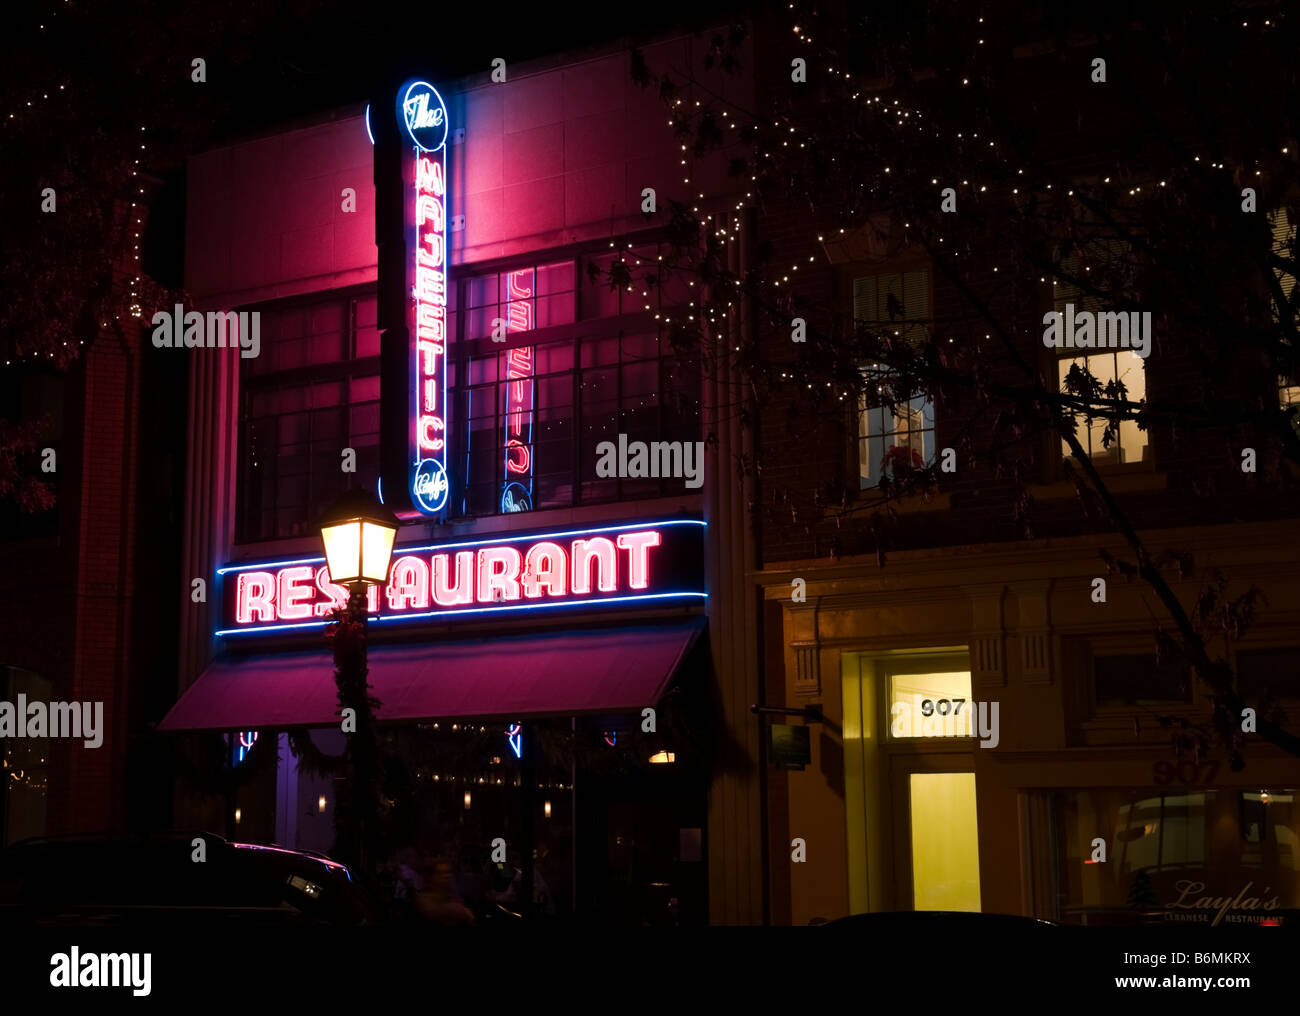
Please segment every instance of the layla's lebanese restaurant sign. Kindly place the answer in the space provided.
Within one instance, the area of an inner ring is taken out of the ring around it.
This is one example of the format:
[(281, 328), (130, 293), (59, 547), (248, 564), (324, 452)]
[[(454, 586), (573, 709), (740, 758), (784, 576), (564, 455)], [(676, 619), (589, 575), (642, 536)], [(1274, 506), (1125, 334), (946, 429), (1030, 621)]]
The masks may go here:
[[(463, 615), (621, 604), (703, 600), (703, 521), (681, 519), (413, 547), (395, 547), (387, 585), (368, 589), (368, 611), (377, 623), (401, 623)], [(322, 627), (331, 611), (346, 604), (348, 591), (330, 582), (323, 557), (223, 567), (223, 627), (216, 634), (226, 636)]]

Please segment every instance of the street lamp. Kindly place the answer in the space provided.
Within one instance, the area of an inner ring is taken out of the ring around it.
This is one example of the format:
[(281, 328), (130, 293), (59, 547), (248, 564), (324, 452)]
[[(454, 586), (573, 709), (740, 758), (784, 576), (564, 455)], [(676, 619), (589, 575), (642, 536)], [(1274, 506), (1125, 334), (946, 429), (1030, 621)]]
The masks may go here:
[(363, 490), (354, 489), (345, 493), (322, 517), (320, 525), (331, 582), (351, 588), (358, 583), (382, 585), (387, 581), (393, 545), (399, 523), (374, 496)]
[(398, 522), (372, 494), (355, 488), (341, 496), (319, 521), (330, 581), (349, 589), (349, 601), (326, 636), (333, 643), (336, 684), (343, 732), (348, 735), (347, 755), (352, 769), (351, 808), (335, 810), (339, 845), (365, 876), (372, 875), (382, 794), (379, 745), (373, 708), (379, 704), (369, 696), (366, 630), (367, 626), (366, 593), (368, 586), (381, 586), (387, 581)]

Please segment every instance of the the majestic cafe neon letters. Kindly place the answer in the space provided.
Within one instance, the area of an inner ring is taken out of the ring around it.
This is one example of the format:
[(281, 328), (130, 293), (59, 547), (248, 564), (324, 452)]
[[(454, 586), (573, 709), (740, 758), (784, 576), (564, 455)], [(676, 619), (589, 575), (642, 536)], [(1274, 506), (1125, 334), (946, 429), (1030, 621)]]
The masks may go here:
[[(703, 598), (703, 591), (681, 562), (695, 555), (702, 523), (680, 521), (644, 524), (414, 548), (396, 547), (387, 585), (368, 589), (367, 611), (388, 620), (609, 600), (616, 602), (647, 599)], [(319, 558), (262, 565), (242, 565), (226, 568), (228, 628), (221, 635), (321, 624), (331, 611), (346, 604), (348, 590), (329, 581), (327, 568)]]
[(399, 117), (415, 150), (410, 161), (410, 228), (414, 229), (414, 251), (408, 265), (411, 299), (411, 329), (414, 361), (413, 424), (411, 467), (411, 494), (413, 503), (425, 514), (438, 514), (446, 505), (450, 492), (447, 443), (450, 432), (447, 395), (447, 330), (446, 153), (447, 117), (445, 105), (434, 87), (419, 80), (407, 84), (399, 95)]

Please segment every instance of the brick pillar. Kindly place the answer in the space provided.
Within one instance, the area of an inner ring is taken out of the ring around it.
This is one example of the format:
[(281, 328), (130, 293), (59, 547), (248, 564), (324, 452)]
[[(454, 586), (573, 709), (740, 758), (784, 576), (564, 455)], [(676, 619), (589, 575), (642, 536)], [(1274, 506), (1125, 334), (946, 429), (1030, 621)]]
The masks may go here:
[(63, 764), (51, 786), (49, 832), (114, 830), (124, 827), (125, 769), (131, 663), (130, 624), (134, 599), (135, 475), (137, 462), (140, 324), (132, 319), (100, 333), (84, 354), (84, 396), (80, 424), (80, 483), (65, 489), (70, 506), (76, 504), (77, 556), (73, 607), (75, 640), (71, 688), (65, 694), (75, 702), (103, 702), (103, 742), (98, 749), (88, 749), (80, 742), (59, 742)]
[[(745, 575), (756, 567), (756, 541), (748, 505), (752, 494), (750, 481), (738, 479), (738, 465), (750, 450), (750, 438), (734, 409), (735, 393), (743, 390), (736, 368), (720, 366), (716, 375), (704, 379), (704, 431), (717, 437), (716, 454), (707, 460), (706, 517), (709, 525), (706, 558), (709, 634), (717, 692), (720, 751), (716, 755), (709, 795), (708, 832), (710, 918), (712, 924), (760, 924), (764, 922), (762, 812), (760, 796), (759, 720), (749, 709), (759, 698), (757, 592)], [(715, 339), (724, 348), (736, 344), (734, 333), (723, 330)], [(742, 225), (742, 244), (754, 223), (748, 216)], [(731, 364), (731, 356), (720, 350), (718, 364)], [(737, 329), (752, 324), (742, 311)]]

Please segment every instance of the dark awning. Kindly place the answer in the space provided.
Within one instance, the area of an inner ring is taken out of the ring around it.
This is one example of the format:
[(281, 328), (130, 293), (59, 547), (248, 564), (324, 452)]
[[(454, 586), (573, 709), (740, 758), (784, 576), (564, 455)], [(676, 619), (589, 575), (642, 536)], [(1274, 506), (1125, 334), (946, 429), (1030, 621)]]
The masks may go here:
[[(381, 703), (376, 715), (388, 721), (462, 717), (514, 718), (632, 711), (657, 704), (704, 624), (702, 617), (688, 622), (437, 643), (370, 646), (369, 679), (373, 694)], [(337, 725), (339, 719), (331, 653), (319, 651), (220, 659), (212, 663), (159, 724), (161, 730), (230, 730)]]

